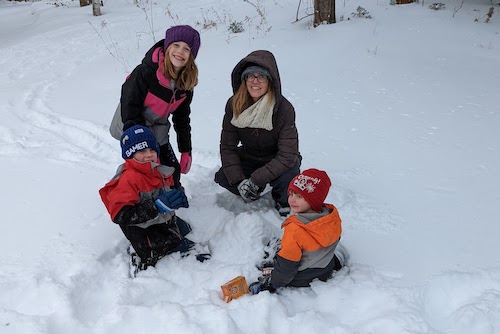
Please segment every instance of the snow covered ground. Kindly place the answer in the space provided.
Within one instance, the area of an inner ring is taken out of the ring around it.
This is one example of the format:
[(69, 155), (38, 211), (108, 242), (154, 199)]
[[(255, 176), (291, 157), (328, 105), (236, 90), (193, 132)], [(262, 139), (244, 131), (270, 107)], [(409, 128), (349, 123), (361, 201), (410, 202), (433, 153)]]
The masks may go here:
[[(52, 334), (123, 333), (284, 333), (386, 334), (421, 333), (487, 334), (500, 333), (500, 210), (500, 69), (500, 8), (497, 0), (441, 0), (447, 6), (441, 10), (430, 10), (431, 1), (395, 6), (388, 0), (337, 0), (337, 24), (311, 28), (311, 3), (302, 3), (296, 23), (297, 0), (251, 1), (236, 0), (139, 2), (138, 7), (128, 0), (105, 0), (101, 17), (93, 17), (91, 7), (80, 8), (78, 2), (11, 2), (0, 0), (0, 153), (2, 187), (0, 241), (0, 333)], [(239, 60), (257, 48), (270, 50), (277, 58), (284, 94), (295, 106), (304, 168), (326, 169), (334, 183), (326, 201), (336, 205), (343, 219), (343, 244), (350, 252), (349, 264), (328, 282), (314, 282), (311, 287), (242, 297), (227, 304), (221, 300), (220, 286), (237, 275), (244, 275), (250, 283), (259, 276), (255, 265), (263, 254), (263, 245), (273, 236), (280, 236), (282, 219), (275, 213), (269, 196), (248, 205), (213, 183), (213, 175), (220, 166), (218, 147), (224, 105), (231, 93), (230, 72)], [(191, 239), (209, 243), (213, 258), (203, 263), (173, 254), (132, 280), (128, 276), (127, 243), (118, 227), (111, 222), (97, 192), (113, 175), (121, 160), (119, 145), (107, 132), (126, 75), (138, 64), (153, 42), (162, 39), (165, 29), (176, 24), (190, 24), (202, 32), (202, 45), (197, 59), (200, 75), (192, 107), (193, 167), (182, 179), (190, 201), (189, 209), (179, 209), (179, 215), (193, 225)], [(245, 31), (237, 35), (226, 30), (232, 21), (243, 22)], [(359, 5), (368, 11), (371, 19), (352, 15)], [(484, 22), (490, 6), (495, 9), (489, 23)]]

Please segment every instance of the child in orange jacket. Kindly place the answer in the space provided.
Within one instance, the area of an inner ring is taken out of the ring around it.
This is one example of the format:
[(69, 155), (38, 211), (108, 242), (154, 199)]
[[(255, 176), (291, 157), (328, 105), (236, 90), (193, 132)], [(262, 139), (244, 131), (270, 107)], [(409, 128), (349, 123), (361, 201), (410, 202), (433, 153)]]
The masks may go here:
[(274, 292), (277, 288), (289, 286), (296, 287), (306, 287), (315, 279), (325, 281), (332, 276), (333, 271), (341, 269), (342, 264), (335, 252), (341, 236), (341, 220), (337, 209), (331, 204), (324, 204), (331, 182), (326, 172), (316, 169), (308, 169), (295, 177), (290, 183), (288, 189), (288, 202), (291, 209), (292, 215), (286, 219), (282, 225), (284, 231), (281, 243), (281, 248), (273, 259), (273, 265), (268, 264), (263, 270), (264, 276), (260, 277), (258, 282), (252, 283), (249, 288), (252, 295), (264, 290)]

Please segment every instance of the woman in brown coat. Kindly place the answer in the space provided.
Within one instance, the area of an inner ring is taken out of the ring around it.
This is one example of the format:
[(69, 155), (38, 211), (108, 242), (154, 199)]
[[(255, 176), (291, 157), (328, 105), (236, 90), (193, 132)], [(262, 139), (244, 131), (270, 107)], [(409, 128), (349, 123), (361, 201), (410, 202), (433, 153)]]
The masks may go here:
[(280, 215), (285, 216), (289, 213), (288, 196), (287, 191), (290, 181), (300, 173), (300, 166), (301, 158), (298, 147), (298, 134), (295, 124), (295, 110), (291, 103), (282, 95), (280, 78), (276, 61), (274, 56), (271, 52), (264, 50), (259, 50), (251, 53), (240, 61), (233, 70), (231, 76), (234, 95), (227, 101), (222, 127), (220, 146), (220, 151), (222, 166), (215, 176), (215, 182), (247, 201), (257, 200), (268, 183), (272, 188), (272, 196)]

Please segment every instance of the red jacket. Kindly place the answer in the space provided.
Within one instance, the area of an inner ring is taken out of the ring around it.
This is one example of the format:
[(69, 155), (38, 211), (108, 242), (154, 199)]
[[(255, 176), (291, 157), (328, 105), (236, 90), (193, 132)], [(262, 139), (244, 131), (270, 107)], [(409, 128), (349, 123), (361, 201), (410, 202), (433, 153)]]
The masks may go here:
[(152, 199), (157, 191), (162, 188), (173, 186), (173, 177), (172, 179), (173, 168), (153, 163), (141, 163), (133, 159), (127, 159), (124, 164), (119, 167), (117, 173), (114, 178), (98, 191), (102, 200), (109, 213), (112, 221), (117, 214), (124, 206), (129, 205), (133, 206), (145, 199)]

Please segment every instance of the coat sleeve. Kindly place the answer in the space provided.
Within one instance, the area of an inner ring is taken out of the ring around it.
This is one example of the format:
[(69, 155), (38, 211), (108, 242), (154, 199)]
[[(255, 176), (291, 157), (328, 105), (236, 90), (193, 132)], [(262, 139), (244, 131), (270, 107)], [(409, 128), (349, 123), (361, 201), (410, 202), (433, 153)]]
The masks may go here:
[(294, 279), (298, 272), (299, 262), (291, 261), (284, 258), (278, 255), (276, 255), (274, 259), (274, 268), (271, 274), (271, 282), (274, 287), (278, 288), (286, 286)]
[(272, 284), (278, 288), (288, 285), (294, 278), (297, 274), (302, 256), (302, 247), (299, 245), (297, 236), (298, 232), (293, 224), (288, 224), (284, 230), (283, 237), (281, 243), (281, 248), (274, 259), (274, 269), (272, 272)]
[(156, 206), (152, 200), (148, 200), (143, 202), (137, 203), (134, 205), (127, 205), (122, 207), (120, 211), (116, 215), (114, 219), (113, 218), (114, 223), (121, 225), (132, 225), (144, 223), (149, 221), (155, 218), (159, 213)]
[(129, 183), (127, 179), (121, 177), (108, 182), (99, 192), (102, 200), (107, 210), (110, 215), (111, 220), (115, 221), (115, 218), (122, 208), (126, 206), (133, 206), (140, 201), (138, 189)]
[(140, 125), (146, 125), (144, 117), (142, 113), (144, 108), (144, 102), (150, 86), (150, 81), (151, 71), (146, 65), (142, 64), (136, 67), (129, 76), (122, 86), (120, 102), (121, 104), (121, 111), (122, 121), (124, 122), (131, 120)]
[(297, 161), (299, 152), (298, 145), (298, 133), (295, 122), (295, 111), (292, 105), (284, 98), (283, 101), (278, 111), (277, 119), (274, 125), (278, 127), (278, 139), (277, 141), (278, 151), (275, 157), (265, 165), (253, 172), (251, 176), (255, 183), (262, 186), (277, 178), (294, 166)]
[(241, 165), (241, 161), (238, 152), (238, 144), (241, 142), (236, 127), (231, 124), (233, 113), (232, 107), (231, 105), (232, 99), (229, 99), (226, 105), (221, 134), (220, 145), (220, 151), (223, 170), (227, 179), (231, 185), (236, 185), (245, 178)]
[(190, 106), (193, 96), (191, 92), (188, 92), (189, 96), (182, 104), (179, 108), (172, 113), (172, 119), (173, 125), (177, 135), (177, 140), (179, 152), (191, 152), (192, 150), (191, 130), (190, 121), (190, 115), (191, 111)]

